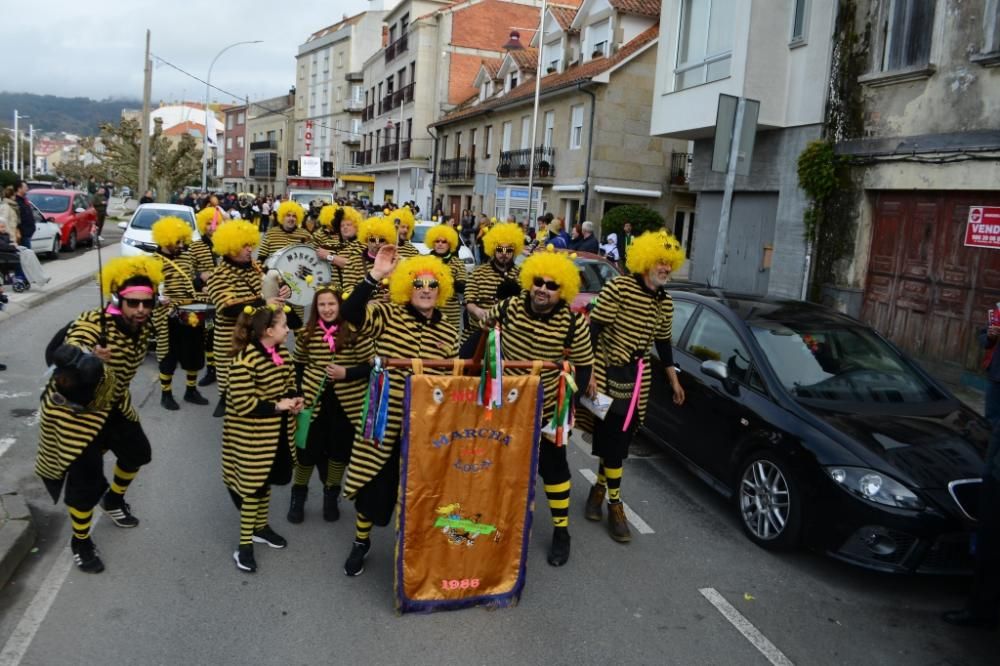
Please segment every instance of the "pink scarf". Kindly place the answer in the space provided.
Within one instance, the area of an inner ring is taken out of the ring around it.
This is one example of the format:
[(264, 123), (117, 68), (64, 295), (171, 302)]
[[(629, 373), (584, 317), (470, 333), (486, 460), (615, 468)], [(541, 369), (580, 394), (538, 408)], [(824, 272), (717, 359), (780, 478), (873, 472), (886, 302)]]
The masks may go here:
[(264, 347), (265, 351), (269, 353), (273, 362), (278, 366), (284, 365), (285, 361), (279, 352), (277, 346), (270, 347), (262, 345)]
[(323, 337), (324, 342), (328, 344), (330, 352), (335, 352), (336, 349), (335, 336), (338, 331), (339, 327), (337, 324), (331, 324), (328, 328), (322, 320), (318, 320), (319, 325), (324, 334)]

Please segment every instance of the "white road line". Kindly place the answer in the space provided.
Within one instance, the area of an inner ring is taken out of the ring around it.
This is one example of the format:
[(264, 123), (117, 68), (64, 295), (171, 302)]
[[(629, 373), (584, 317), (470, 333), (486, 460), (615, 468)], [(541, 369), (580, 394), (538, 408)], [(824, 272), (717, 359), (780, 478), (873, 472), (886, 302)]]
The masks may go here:
[[(623, 502), (626, 516), (628, 520), (636, 529), (640, 534), (652, 534), (656, 532), (637, 514), (630, 508), (628, 504)], [(579, 473), (587, 479), (592, 484), (596, 483), (596, 475), (592, 470), (586, 469), (580, 469)]]
[(16, 443), (16, 439), (9, 437), (0, 438), (0, 456), (2, 456), (12, 445)]
[(772, 664), (776, 666), (794, 666), (793, 662), (788, 658), (714, 588), (702, 588), (698, 591)]

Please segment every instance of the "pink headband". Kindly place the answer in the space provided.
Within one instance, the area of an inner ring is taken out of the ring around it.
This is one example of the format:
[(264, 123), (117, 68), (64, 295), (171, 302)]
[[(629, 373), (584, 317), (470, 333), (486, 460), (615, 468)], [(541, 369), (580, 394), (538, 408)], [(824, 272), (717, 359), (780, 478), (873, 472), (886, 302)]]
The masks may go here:
[(153, 295), (153, 289), (149, 287), (145, 286), (137, 285), (133, 285), (135, 286), (130, 286), (123, 289), (119, 292), (119, 296), (126, 296), (133, 293), (139, 293), (147, 295)]

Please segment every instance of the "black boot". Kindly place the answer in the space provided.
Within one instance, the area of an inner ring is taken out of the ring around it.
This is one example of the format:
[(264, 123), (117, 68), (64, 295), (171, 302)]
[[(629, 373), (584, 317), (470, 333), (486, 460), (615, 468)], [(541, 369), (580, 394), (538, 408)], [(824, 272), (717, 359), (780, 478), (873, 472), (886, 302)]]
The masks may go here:
[(179, 405), (173, 397), (172, 391), (163, 391), (161, 394), (161, 406), (166, 409), (171, 411), (175, 411), (180, 409)]
[(213, 366), (209, 366), (206, 371), (204, 377), (198, 382), (198, 386), (204, 387), (215, 383), (217, 379), (215, 367)]
[(323, 503), (323, 519), (329, 522), (333, 522), (338, 520), (340, 516), (339, 503), (340, 486), (333, 486), (329, 488), (324, 488)]
[(198, 405), (208, 405), (210, 401), (200, 394), (196, 387), (192, 386), (187, 386), (183, 399), (184, 401)]
[(293, 485), (291, 489), (291, 498), (290, 507), (287, 514), (287, 521), (294, 524), (302, 523), (304, 519), (304, 505), (307, 498), (308, 490), (307, 486), (303, 485)]
[(219, 418), (224, 416), (225, 412), (225, 394), (223, 391), (220, 395), (219, 401), (215, 408), (213, 413), (213, 417)]
[(552, 566), (556, 567), (563, 566), (568, 561), (570, 553), (570, 536), (568, 532), (568, 528), (562, 527), (555, 527), (553, 533), (552, 542), (547, 557), (547, 562)]

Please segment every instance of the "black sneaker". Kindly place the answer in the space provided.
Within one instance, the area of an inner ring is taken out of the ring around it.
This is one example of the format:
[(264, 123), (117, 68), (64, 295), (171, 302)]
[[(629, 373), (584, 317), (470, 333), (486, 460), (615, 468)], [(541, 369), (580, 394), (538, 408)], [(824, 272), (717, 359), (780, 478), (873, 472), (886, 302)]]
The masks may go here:
[(166, 409), (172, 411), (176, 411), (181, 408), (174, 398), (172, 392), (166, 391), (161, 393), (161, 406)]
[(252, 538), (253, 542), (267, 544), (270, 548), (281, 549), (287, 547), (287, 540), (283, 537), (274, 532), (271, 526), (268, 525), (253, 534)]
[(304, 505), (308, 494), (308, 490), (307, 486), (293, 484), (291, 491), (290, 506), (286, 517), (288, 521), (293, 524), (301, 524), (304, 520)]
[(81, 540), (71, 536), (71, 551), (73, 555), (74, 562), (81, 571), (88, 573), (98, 573), (103, 572), (105, 568), (102, 561), (97, 554), (96, 547), (90, 538)]
[(220, 418), (224, 416), (226, 410), (225, 399), (225, 395), (226, 394), (222, 393), (218, 402), (213, 412), (212, 416), (216, 418)]
[(216, 372), (215, 368), (210, 366), (207, 370), (203, 378), (198, 382), (198, 386), (204, 387), (215, 383), (217, 379)]
[(371, 544), (370, 540), (360, 541), (355, 540), (352, 545), (352, 549), (345, 563), (344, 570), (345, 574), (349, 576), (357, 576), (364, 572), (364, 561), (370, 549)]
[(547, 557), (547, 562), (554, 567), (559, 567), (565, 565), (569, 559), (570, 551), (570, 536), (566, 527), (555, 527), (553, 533), (552, 542)]
[(233, 558), (238, 569), (250, 573), (255, 573), (257, 568), (252, 545), (240, 545), (238, 550), (233, 553)]
[(132, 528), (137, 527), (140, 521), (131, 512), (129, 504), (125, 502), (123, 498), (114, 494), (109, 491), (103, 497), (100, 505), (105, 514), (109, 517), (116, 526), (123, 528)]
[(200, 394), (196, 387), (190, 386), (192, 387), (187, 387), (183, 399), (183, 401), (198, 405), (208, 405), (210, 401)]

